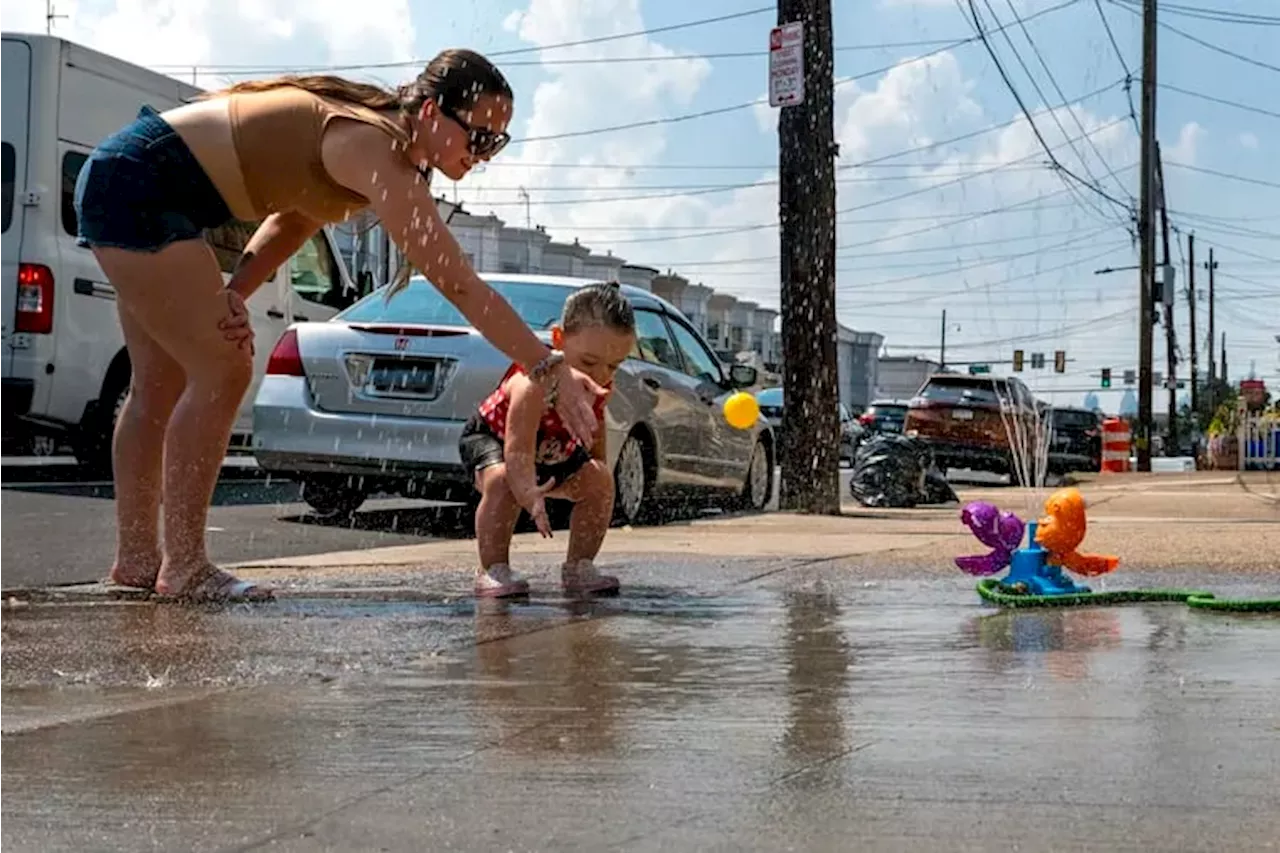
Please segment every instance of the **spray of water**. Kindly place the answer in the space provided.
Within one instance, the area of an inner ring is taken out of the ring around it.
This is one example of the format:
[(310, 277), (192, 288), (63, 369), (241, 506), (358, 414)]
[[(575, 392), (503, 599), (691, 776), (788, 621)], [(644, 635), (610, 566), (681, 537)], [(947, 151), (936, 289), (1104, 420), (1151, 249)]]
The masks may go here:
[(993, 388), (1000, 405), (1001, 418), (1010, 447), (1016, 481), (1024, 486), (1024, 508), (1028, 519), (1037, 518), (1042, 510), (1046, 494), (1049, 450), (1052, 438), (1052, 409), (1048, 408), (1042, 412), (1035, 412), (1028, 418), (1024, 404), (1014, 398), (1012, 388), (993, 381)]

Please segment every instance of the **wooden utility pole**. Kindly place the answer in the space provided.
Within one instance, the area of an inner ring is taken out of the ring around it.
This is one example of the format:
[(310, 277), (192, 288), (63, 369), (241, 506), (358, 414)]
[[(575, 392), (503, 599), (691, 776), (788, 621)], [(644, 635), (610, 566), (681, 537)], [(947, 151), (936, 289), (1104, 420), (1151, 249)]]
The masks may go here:
[(1199, 399), (1198, 382), (1198, 351), (1196, 317), (1195, 264), (1194, 234), (1190, 233), (1187, 238), (1188, 242), (1188, 281), (1189, 341), (1191, 404), (1191, 411), (1195, 413), (1199, 412), (1198, 403)]
[(1155, 145), (1156, 77), (1156, 0), (1143, 0), (1143, 54), (1139, 221), (1140, 257), (1140, 315), (1137, 430), (1135, 440), (1138, 471), (1150, 472), (1153, 395), (1152, 379), (1153, 296), (1155, 267), (1153, 217), (1157, 154)]
[(779, 195), (782, 326), (785, 402), (781, 435), (781, 509), (820, 514), (839, 514), (839, 434), (835, 291), (835, 206), (833, 94), (834, 61), (831, 0), (778, 0), (778, 26), (802, 23), (803, 43), (802, 101), (779, 106)]
[(1164, 311), (1163, 320), (1166, 336), (1167, 437), (1165, 456), (1177, 456), (1178, 437), (1176, 394), (1176, 377), (1177, 361), (1174, 316), (1173, 282), (1170, 245), (1170, 229), (1167, 210), (1167, 202), (1161, 150), (1157, 141), (1158, 196), (1161, 216), (1162, 238), (1162, 260), (1161, 267), (1162, 281), (1161, 292)]
[(1209, 401), (1210, 418), (1216, 410), (1217, 403), (1216, 396), (1216, 391), (1218, 375), (1216, 371), (1214, 354), (1215, 340), (1215, 297), (1214, 288), (1215, 272), (1217, 265), (1214, 259), (1214, 250), (1211, 246), (1209, 253), (1209, 259), (1205, 266), (1209, 274), (1208, 305), (1208, 384), (1207, 389)]
[(940, 363), (940, 369), (945, 371), (946, 365), (946, 310), (943, 308), (941, 318)]

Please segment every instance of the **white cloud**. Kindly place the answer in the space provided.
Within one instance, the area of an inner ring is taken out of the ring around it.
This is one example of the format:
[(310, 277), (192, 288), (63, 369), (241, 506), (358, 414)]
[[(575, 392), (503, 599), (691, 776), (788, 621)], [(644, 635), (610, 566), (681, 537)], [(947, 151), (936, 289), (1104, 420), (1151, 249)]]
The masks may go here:
[[(116, 0), (109, 3), (92, 3), (81, 0), (58, 0), (55, 11), (68, 17), (55, 22), (55, 34), (136, 63), (149, 66), (241, 65), (276, 66), (352, 63), (378, 57), (381, 62), (411, 59), (416, 35), (409, 14), (409, 0), (361, 0), (359, 15), (346, 0)], [(0, 9), (7, 29), (44, 30), (44, 4), (27, 0), (3, 0)], [(203, 74), (198, 82), (207, 88), (221, 85), (221, 80)], [(170, 68), (170, 73), (186, 77), (182, 72)]]
[[(1025, 313), (1014, 334), (1115, 311), (1119, 280), (1094, 278), (1089, 267), (1052, 271), (1125, 238), (1117, 225), (1100, 237), (1104, 214), (1072, 202), (1061, 177), (1037, 166), (1047, 159), (1025, 119), (999, 130), (870, 167), (839, 170), (837, 208), (853, 211), (841, 217), (838, 287), (841, 321), (885, 333), (893, 346), (934, 338), (937, 312), (945, 305), (963, 328), (955, 347), (974, 336), (1008, 337), (1013, 314)], [(652, 227), (733, 230), (777, 221), (776, 169), (692, 173), (588, 168), (595, 164), (741, 161), (733, 139), (719, 136), (708, 149), (675, 152), (670, 148), (671, 126), (659, 124), (620, 132), (536, 141), (511, 147), (492, 167), (460, 184), (458, 195), (474, 213), (493, 210), (514, 224), (523, 224), (525, 210), (513, 188), (528, 188), (534, 222), (554, 223), (552, 236), (684, 274), (717, 289), (774, 306), (779, 305), (776, 225), (715, 236)], [(362, 0), (358, 16), (344, 0), (236, 0), (223, 6), (204, 0), (59, 0), (59, 34), (141, 63), (279, 65), (395, 61), (417, 55), (407, 0)], [(656, 57), (654, 62), (550, 64), (512, 129), (515, 137), (545, 137), (689, 112), (720, 103), (694, 103), (712, 71), (708, 60), (668, 48), (662, 35), (545, 51), (545, 58)], [(974, 80), (994, 87), (978, 53), (947, 52), (905, 63), (872, 81), (848, 82), (835, 90), (834, 122), (844, 167), (1014, 119), (1007, 107), (997, 115), (979, 105)], [(1122, 198), (1136, 190), (1136, 139), (1127, 117), (1078, 109), (1036, 113), (1036, 124), (1065, 167)], [(639, 0), (527, 0), (527, 6), (507, 14), (500, 25), (535, 47), (645, 28)], [(749, 183), (733, 192), (666, 194), (640, 202), (553, 204), (566, 199), (645, 195), (644, 184)], [(7, 29), (44, 30), (42, 4), (25, 0), (0, 0)], [(1191, 163), (1206, 131), (1191, 122), (1166, 155)], [(1018, 213), (958, 222), (961, 216), (1052, 195)], [(775, 133), (776, 111), (766, 106), (754, 112), (763, 137)], [(927, 301), (923, 297), (972, 286), (974, 296)], [(1079, 136), (1078, 119), (1094, 142), (1062, 146), (1063, 136)], [(1009, 168), (959, 181), (965, 175), (996, 163)], [(1068, 335), (1059, 340), (1076, 354), (1091, 350)], [(1106, 215), (1115, 216), (1106, 201), (1082, 191)], [(772, 145), (749, 159), (776, 162)], [(1093, 146), (1124, 182), (1117, 188)], [(1040, 278), (1005, 284), (1038, 269), (1048, 271)], [(1050, 247), (1072, 238), (1081, 244), (1064, 252)], [(592, 193), (556, 191), (565, 186), (597, 188)], [(1084, 88), (1062, 76), (1067, 92)], [(987, 103), (1009, 103), (998, 95)]]
[(1195, 165), (1200, 145), (1209, 132), (1194, 120), (1183, 125), (1180, 130), (1176, 144), (1168, 149), (1168, 157), (1173, 161), (1190, 165)]
[(1259, 139), (1254, 133), (1248, 132), (1240, 133), (1238, 140), (1240, 145), (1245, 148), (1251, 150), (1257, 150), (1259, 146)]

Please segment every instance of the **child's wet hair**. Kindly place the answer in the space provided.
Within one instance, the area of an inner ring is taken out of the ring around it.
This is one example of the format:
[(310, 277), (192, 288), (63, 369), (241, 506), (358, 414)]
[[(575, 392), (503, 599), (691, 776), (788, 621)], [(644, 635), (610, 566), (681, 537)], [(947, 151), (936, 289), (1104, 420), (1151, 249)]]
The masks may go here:
[(585, 286), (576, 291), (565, 301), (560, 326), (567, 335), (585, 328), (596, 326), (604, 326), (620, 333), (635, 334), (635, 318), (633, 308), (621, 289), (621, 285), (616, 281)]

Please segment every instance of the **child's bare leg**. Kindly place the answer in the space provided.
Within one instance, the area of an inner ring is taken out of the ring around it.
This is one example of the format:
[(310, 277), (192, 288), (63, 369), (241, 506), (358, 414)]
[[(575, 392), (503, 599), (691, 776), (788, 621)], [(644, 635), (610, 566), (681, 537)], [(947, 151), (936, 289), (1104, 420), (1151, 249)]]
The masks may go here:
[(528, 592), (528, 583), (510, 570), (510, 543), (521, 509), (507, 483), (505, 464), (497, 464), (481, 469), (477, 474), (477, 486), (482, 496), (475, 515), (475, 526), (480, 562), (476, 577), (476, 592), (489, 595), (516, 595)]
[(566, 588), (598, 592), (617, 590), (619, 583), (617, 578), (599, 574), (592, 563), (603, 545), (612, 518), (615, 490), (612, 473), (603, 462), (593, 459), (568, 480), (564, 487), (553, 492), (553, 496), (574, 501), (570, 524), (570, 539), (562, 576)]

